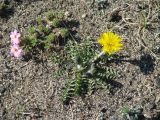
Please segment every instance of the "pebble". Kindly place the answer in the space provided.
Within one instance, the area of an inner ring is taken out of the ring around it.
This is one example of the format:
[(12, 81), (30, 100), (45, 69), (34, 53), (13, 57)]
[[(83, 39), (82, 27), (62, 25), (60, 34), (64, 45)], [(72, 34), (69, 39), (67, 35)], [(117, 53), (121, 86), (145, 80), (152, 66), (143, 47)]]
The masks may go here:
[(129, 7), (129, 5), (127, 4), (123, 4), (122, 7), (125, 8)]
[(3, 35), (1, 33), (0, 35), (0, 40), (4, 39), (3, 38)]
[(152, 118), (152, 116), (150, 112), (144, 112), (144, 114), (145, 118), (150, 119)]
[(113, 116), (112, 116), (108, 119), (110, 120), (127, 120), (125, 118), (123, 119), (119, 116), (117, 115)]
[(22, 16), (26, 16), (26, 13), (24, 12), (23, 11)]
[(155, 80), (155, 85), (158, 87), (160, 87), (160, 75), (158, 74), (155, 79), (154, 82)]
[(26, 120), (30, 120), (32, 118), (30, 116), (26, 116)]
[(39, 16), (42, 12), (42, 10), (40, 9), (39, 10), (38, 8), (37, 13)]
[(82, 18), (86, 18), (87, 16), (88, 15), (84, 13), (82, 16)]
[(4, 94), (6, 90), (5, 86), (1, 85), (0, 86), (0, 96)]
[(28, 10), (26, 13), (27, 16), (31, 14), (30, 13)]
[(149, 111), (155, 109), (156, 109), (156, 104), (154, 103), (149, 103), (145, 106)]
[(28, 24), (24, 24), (23, 26), (24, 28), (28, 27)]
[(64, 14), (66, 17), (70, 17), (71, 15), (72, 14), (68, 11), (67, 10)]
[(101, 111), (103, 113), (104, 113), (108, 110), (106, 108), (102, 108)]
[(3, 115), (4, 117), (6, 113), (7, 113), (5, 108), (3, 107), (1, 107), (0, 110), (0, 118), (4, 119), (3, 118)]

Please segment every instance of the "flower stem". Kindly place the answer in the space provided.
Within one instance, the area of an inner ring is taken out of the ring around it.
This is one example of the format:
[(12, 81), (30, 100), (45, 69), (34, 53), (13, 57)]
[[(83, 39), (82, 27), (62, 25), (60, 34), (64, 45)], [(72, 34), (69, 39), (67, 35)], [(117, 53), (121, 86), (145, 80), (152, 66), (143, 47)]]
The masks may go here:
[(100, 57), (104, 55), (106, 53), (102, 51), (101, 53), (100, 53), (95, 57), (94, 58), (92, 61), (92, 63), (96, 63)]
[(93, 76), (95, 69), (96, 62), (98, 61), (101, 56), (105, 55), (105, 52), (101, 51), (103, 52), (100, 53), (96, 56), (94, 58), (91, 63), (90, 68), (86, 73), (86, 75), (91, 76)]

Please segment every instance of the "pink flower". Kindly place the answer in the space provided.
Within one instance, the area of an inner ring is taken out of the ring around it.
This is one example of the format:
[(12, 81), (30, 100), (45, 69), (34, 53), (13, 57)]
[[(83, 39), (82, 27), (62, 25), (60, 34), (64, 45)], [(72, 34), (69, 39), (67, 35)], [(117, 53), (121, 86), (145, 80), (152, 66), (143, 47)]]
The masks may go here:
[(11, 39), (11, 43), (14, 45), (19, 45), (21, 41), (20, 39)]
[(12, 45), (14, 46), (11, 46), (10, 52), (11, 56), (13, 56), (18, 59), (22, 58), (22, 57), (24, 54), (24, 52), (22, 48), (17, 45)]
[(18, 31), (15, 29), (12, 33), (11, 31), (10, 38), (13, 39), (19, 39), (21, 36), (20, 32), (19, 34)]
[(21, 39), (20, 41), (21, 34), (17, 32), (19, 31), (15, 30), (12, 32), (11, 32), (10, 36), (12, 44), (16, 44), (16, 45), (20, 43)]

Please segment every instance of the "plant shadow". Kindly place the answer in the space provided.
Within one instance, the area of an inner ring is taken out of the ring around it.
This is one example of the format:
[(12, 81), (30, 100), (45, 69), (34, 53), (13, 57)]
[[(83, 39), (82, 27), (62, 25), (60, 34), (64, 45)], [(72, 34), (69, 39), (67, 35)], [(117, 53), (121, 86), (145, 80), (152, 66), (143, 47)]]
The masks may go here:
[[(69, 37), (77, 41), (77, 42), (80, 41), (80, 37), (76, 35), (77, 33), (76, 28), (78, 28), (80, 24), (79, 21), (75, 20), (66, 20), (62, 21), (63, 26), (62, 24), (62, 27), (64, 27), (68, 29), (69, 29), (69, 33), (70, 33)], [(68, 42), (66, 40), (66, 43), (64, 45)]]
[(122, 85), (121, 83), (114, 80), (108, 80), (106, 83), (112, 86), (112, 88), (119, 88), (119, 89), (123, 87), (123, 83)]
[(0, 12), (0, 18), (8, 20), (10, 17), (11, 16), (14, 14), (14, 8), (3, 8), (5, 9), (1, 9)]
[(153, 57), (149, 54), (145, 54), (141, 56), (139, 60), (138, 59), (130, 60), (124, 60), (124, 57), (122, 56), (118, 58), (120, 59), (115, 61), (118, 62), (128, 62), (134, 65), (139, 66), (141, 72), (145, 75), (147, 75), (153, 73), (155, 66), (155, 62), (154, 64), (155, 60), (156, 59), (152, 58)]
[(108, 87), (106, 88), (108, 89), (110, 94), (114, 95), (117, 90), (123, 88), (123, 84), (113, 79), (102, 79), (102, 82), (103, 80)]

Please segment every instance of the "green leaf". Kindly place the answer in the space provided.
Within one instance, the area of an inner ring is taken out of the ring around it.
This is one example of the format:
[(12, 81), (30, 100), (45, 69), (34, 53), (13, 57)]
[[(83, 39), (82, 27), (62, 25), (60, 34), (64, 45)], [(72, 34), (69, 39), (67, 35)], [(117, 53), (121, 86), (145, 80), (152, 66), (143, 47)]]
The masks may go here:
[(61, 36), (64, 38), (68, 37), (69, 35), (69, 30), (65, 28), (61, 28), (63, 29), (60, 29)]
[(29, 27), (28, 32), (31, 34), (35, 34), (36, 32), (36, 31), (35, 27)]
[(54, 33), (50, 33), (46, 38), (46, 41), (49, 43), (53, 43), (55, 41), (56, 37)]
[(58, 19), (53, 19), (52, 24), (54, 27), (60, 27), (61, 23), (62, 22)]
[(46, 18), (50, 21), (51, 21), (55, 18), (55, 14), (51, 11), (50, 11), (46, 13)]

